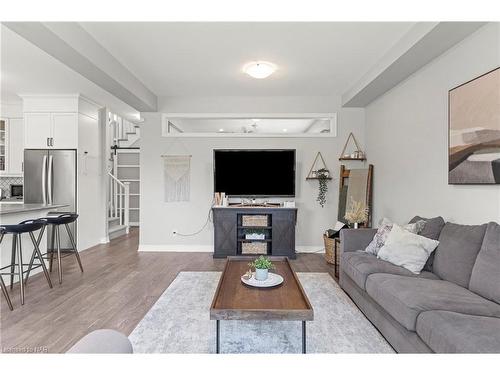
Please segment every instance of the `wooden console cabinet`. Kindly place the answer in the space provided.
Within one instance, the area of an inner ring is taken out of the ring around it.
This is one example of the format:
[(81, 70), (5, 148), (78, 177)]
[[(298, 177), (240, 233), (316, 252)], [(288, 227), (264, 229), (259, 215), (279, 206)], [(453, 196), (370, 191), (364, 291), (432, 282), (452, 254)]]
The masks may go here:
[[(265, 244), (265, 253), (270, 256), (284, 256), (294, 259), (296, 258), (295, 245), (295, 229), (297, 217), (297, 208), (267, 207), (213, 207), (214, 239), (214, 258), (224, 258), (228, 256), (246, 255), (244, 249), (247, 243)], [(257, 225), (246, 225), (244, 217), (253, 216), (258, 216), (263, 222)], [(261, 239), (246, 239), (244, 235), (254, 231), (264, 234), (265, 238)], [(254, 256), (257, 254), (247, 254)]]

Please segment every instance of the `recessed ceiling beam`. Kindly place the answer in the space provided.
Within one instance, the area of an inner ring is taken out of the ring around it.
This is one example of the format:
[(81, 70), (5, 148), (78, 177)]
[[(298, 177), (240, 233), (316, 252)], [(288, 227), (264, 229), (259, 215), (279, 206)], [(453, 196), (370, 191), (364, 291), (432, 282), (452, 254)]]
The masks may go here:
[(348, 91), (342, 95), (342, 107), (365, 107), (377, 98), (401, 82), (419, 69), (486, 24), (485, 22), (423, 22), (417, 24), (392, 48), (387, 53), (383, 58)]
[(72, 22), (52, 23), (30, 22), (5, 22), (4, 25), (61, 62), (138, 111), (149, 112), (157, 110), (157, 96), (152, 92), (88, 33), (77, 23)]

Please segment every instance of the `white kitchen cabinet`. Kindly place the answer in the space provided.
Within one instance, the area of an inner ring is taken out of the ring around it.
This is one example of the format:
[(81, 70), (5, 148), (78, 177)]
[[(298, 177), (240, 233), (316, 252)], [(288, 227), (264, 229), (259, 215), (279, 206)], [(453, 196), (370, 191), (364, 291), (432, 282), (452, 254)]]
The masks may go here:
[(13, 118), (9, 120), (9, 129), (8, 133), (9, 149), (8, 173), (12, 175), (23, 175), (23, 155), (24, 151), (23, 142), (24, 127), (22, 118)]
[(51, 113), (24, 113), (24, 144), (25, 148), (49, 148), (49, 139), (51, 135)]
[(24, 148), (33, 148), (40, 149), (50, 148), (59, 149), (76, 149), (78, 146), (78, 113), (25, 113), (24, 124)]
[(0, 175), (7, 173), (8, 161), (8, 119), (0, 119)]
[(69, 149), (78, 148), (78, 113), (52, 113), (52, 136), (51, 147), (53, 148), (63, 149), (71, 148)]
[(0, 176), (22, 176), (23, 146), (23, 120), (20, 118), (4, 118), (0, 120)]

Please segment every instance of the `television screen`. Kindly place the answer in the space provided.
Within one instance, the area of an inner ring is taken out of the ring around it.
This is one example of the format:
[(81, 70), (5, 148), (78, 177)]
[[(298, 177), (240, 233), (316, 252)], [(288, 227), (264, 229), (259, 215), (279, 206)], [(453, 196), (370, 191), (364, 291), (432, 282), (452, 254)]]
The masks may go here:
[(291, 197), (295, 196), (295, 150), (214, 150), (214, 192), (224, 192), (226, 195), (235, 197)]

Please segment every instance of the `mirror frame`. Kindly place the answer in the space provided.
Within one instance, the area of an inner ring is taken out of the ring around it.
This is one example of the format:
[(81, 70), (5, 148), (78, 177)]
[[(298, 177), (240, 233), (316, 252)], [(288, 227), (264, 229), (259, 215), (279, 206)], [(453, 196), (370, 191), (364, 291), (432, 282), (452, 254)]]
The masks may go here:
[[(173, 138), (206, 137), (226, 137), (239, 138), (243, 137), (250, 138), (270, 138), (274, 137), (285, 138), (333, 138), (337, 137), (337, 113), (162, 113), (161, 125), (161, 133), (162, 137)], [(168, 133), (168, 118), (207, 119), (252, 119), (256, 118), (263, 119), (299, 119), (330, 118), (330, 133), (220, 133), (216, 132), (196, 133)]]

